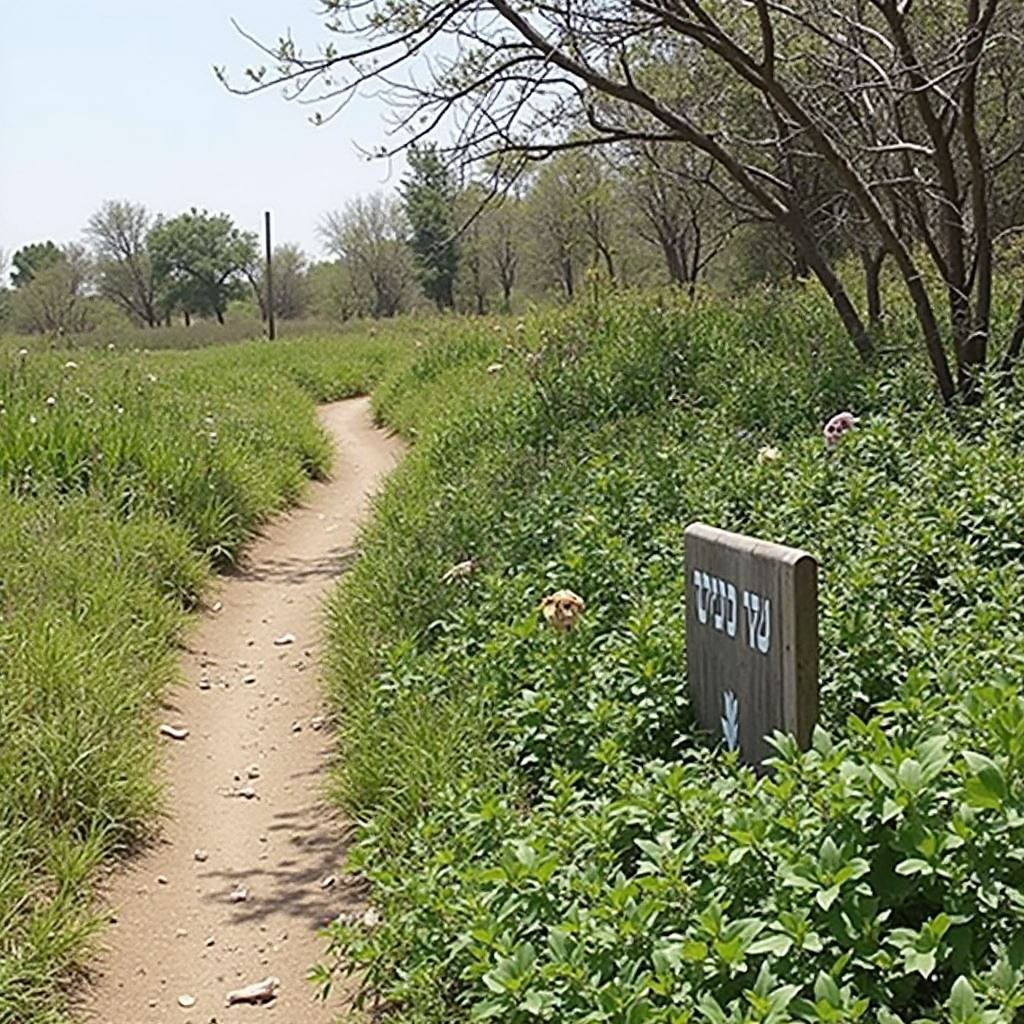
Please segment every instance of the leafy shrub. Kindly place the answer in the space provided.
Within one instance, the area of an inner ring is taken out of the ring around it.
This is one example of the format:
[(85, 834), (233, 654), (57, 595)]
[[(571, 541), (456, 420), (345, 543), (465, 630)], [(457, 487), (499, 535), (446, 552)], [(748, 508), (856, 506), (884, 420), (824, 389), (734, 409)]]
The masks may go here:
[[(730, 307), (623, 298), (532, 318), (520, 327), (465, 329), (417, 349), (375, 394), (380, 414), (419, 440), (380, 501), (359, 562), (331, 603), (332, 679), (343, 735), (337, 792), (362, 822), (352, 864), (373, 882), (379, 926), (333, 925), (330, 956), (364, 977), (364, 994), (402, 1021), (879, 1021), (1020, 1021), (1024, 999), (1024, 709), (1017, 679), (1024, 654), (1020, 395), (992, 399), (984, 409), (946, 416), (935, 406), (923, 368), (899, 351), (872, 372), (853, 364), (825, 306), (812, 291), (756, 298)], [(683, 528), (697, 519), (807, 547), (820, 557), (823, 713), (812, 749), (802, 754), (780, 735), (773, 771), (761, 778), (705, 745), (692, 726), (684, 684)], [(575, 632), (559, 636), (543, 627), (536, 610), (542, 595), (564, 585), (586, 597), (587, 613)], [(822, 444), (821, 424), (841, 407), (857, 410), (863, 425), (829, 455)], [(781, 461), (760, 463), (756, 451), (768, 443), (782, 450)], [(471, 559), (469, 574), (445, 573)]]

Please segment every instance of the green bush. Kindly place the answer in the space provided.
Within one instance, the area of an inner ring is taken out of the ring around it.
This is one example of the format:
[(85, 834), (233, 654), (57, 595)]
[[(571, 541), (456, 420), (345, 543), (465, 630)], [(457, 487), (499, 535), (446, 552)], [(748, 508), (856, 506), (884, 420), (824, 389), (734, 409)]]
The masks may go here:
[[(867, 371), (853, 362), (829, 312), (813, 291), (722, 306), (624, 297), (507, 326), (461, 327), (415, 351), (375, 392), (379, 414), (419, 440), (380, 500), (359, 561), (331, 603), (332, 683), (343, 734), (337, 793), (362, 822), (352, 864), (372, 881), (379, 925), (333, 925), (329, 961), (364, 978), (364, 994), (402, 1021), (744, 1022), (749, 1021), (1021, 1021), (1024, 1004), (1024, 704), (1017, 679), (1024, 660), (1024, 517), (1021, 395), (993, 397), (983, 409), (947, 415), (933, 402), (926, 369), (894, 345), (888, 364)], [(685, 691), (683, 529), (696, 519), (810, 548), (821, 559), (822, 722), (805, 754), (780, 735), (773, 771), (760, 779), (695, 734)], [(549, 632), (536, 612), (543, 595), (566, 585), (588, 602), (582, 624), (568, 636)], [(823, 447), (822, 424), (842, 407), (861, 415), (862, 425), (831, 454)], [(758, 460), (760, 446), (779, 447), (780, 461)], [(467, 575), (445, 574), (470, 559)]]

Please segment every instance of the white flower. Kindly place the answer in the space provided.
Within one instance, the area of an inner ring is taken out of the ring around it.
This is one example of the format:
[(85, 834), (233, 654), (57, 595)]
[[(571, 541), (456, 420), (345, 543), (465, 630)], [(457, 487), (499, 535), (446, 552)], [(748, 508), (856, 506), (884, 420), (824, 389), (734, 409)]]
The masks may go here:
[(782, 452), (777, 447), (771, 446), (763, 446), (758, 450), (757, 459), (760, 464), (764, 464), (780, 460), (782, 456)]
[(36, 425), (38, 421), (37, 422), (37, 417), (32, 413), (29, 417), (29, 423), (32, 425)]
[(27, 348), (22, 348), (18, 350), (18, 355), (23, 358), (28, 356), (29, 353)]
[(78, 368), (78, 364), (73, 360), (69, 360), (64, 364), (64, 368), (69, 370), (73, 370)]
[(46, 398), (45, 403), (47, 407), (52, 408), (56, 406), (57, 400), (55, 396), (51, 395)]

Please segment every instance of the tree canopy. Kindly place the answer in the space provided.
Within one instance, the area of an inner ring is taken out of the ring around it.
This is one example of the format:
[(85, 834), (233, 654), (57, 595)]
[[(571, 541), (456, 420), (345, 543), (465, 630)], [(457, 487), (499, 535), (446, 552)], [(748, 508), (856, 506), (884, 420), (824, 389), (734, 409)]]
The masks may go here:
[(64, 259), (64, 253), (54, 242), (49, 240), (44, 242), (29, 244), (16, 251), (12, 258), (12, 268), (11, 279), (15, 288), (22, 288), (29, 284), (40, 271), (58, 264)]
[(435, 145), (422, 147), (414, 146), (408, 151), (409, 174), (403, 179), (400, 190), (404, 207), (411, 229), (410, 244), (416, 259), (418, 277), (425, 293), (441, 309), (453, 308), (454, 302), (454, 283), (458, 269), (459, 255), (455, 219), (456, 188), (450, 170), (440, 158)]
[(215, 316), (222, 324), (229, 300), (245, 293), (244, 281), (258, 260), (257, 238), (254, 233), (241, 231), (227, 214), (214, 215), (194, 209), (169, 220), (158, 220), (147, 238), (154, 272), (164, 303), (191, 313)]

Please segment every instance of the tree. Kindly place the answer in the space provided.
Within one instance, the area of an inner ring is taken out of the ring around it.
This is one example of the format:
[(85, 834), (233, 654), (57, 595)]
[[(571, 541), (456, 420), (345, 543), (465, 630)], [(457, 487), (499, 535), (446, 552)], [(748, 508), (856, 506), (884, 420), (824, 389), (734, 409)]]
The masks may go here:
[(91, 268), (86, 251), (80, 246), (70, 245), (58, 251), (59, 257), (56, 262), (50, 262), (49, 257), (33, 267), (31, 277), (20, 285), (15, 296), (14, 317), (20, 327), (28, 331), (58, 335), (81, 332), (88, 328), (89, 322), (86, 288), (90, 277)]
[(310, 308), (314, 315), (338, 322), (343, 322), (354, 317), (369, 315), (369, 306), (355, 285), (351, 267), (341, 259), (332, 261), (316, 263), (310, 266), (307, 277), (310, 299)]
[(6, 251), (0, 247), (0, 326), (6, 324), (10, 318), (12, 313), (10, 291), (7, 284), (9, 263)]
[(126, 201), (106, 201), (87, 223), (86, 234), (91, 242), (95, 260), (100, 294), (112, 301), (134, 321), (153, 328), (159, 321), (157, 284), (147, 244), (151, 218), (144, 206)]
[[(471, 183), (456, 196), (455, 217), (463, 227), (460, 234), (460, 254), (456, 284), (460, 308), (469, 308), (479, 315), (487, 313), (489, 295), (493, 288), (492, 265), (487, 255), (491, 242), (487, 228), (487, 214), (492, 211), (487, 205), (487, 191), (479, 183)], [(463, 296), (468, 296), (470, 301), (467, 305)]]
[(454, 306), (454, 284), (459, 262), (459, 249), (456, 237), (455, 211), (456, 191), (450, 172), (433, 146), (420, 147), (412, 146), (407, 155), (411, 173), (403, 180), (400, 189), (406, 215), (411, 228), (410, 245), (415, 256), (418, 275), (425, 294), (442, 310)]
[(669, 282), (687, 287), (692, 295), (700, 275), (732, 237), (744, 216), (724, 198), (711, 161), (700, 153), (686, 147), (661, 143), (637, 142), (624, 147), (619, 171), (621, 192), (635, 213), (638, 234), (660, 251)]
[(256, 234), (239, 230), (227, 214), (214, 215), (194, 209), (168, 221), (158, 220), (149, 233), (148, 243), (154, 274), (165, 303), (186, 312), (215, 316), (222, 325), (228, 302), (244, 294), (244, 279), (258, 259)]
[(484, 212), (482, 230), (485, 256), (501, 291), (503, 311), (510, 312), (512, 291), (516, 284), (519, 269), (522, 240), (522, 200), (518, 194), (511, 194), (492, 204)]
[[(702, 0), (639, 0), (620, 6), (562, 0), (527, 9), (505, 0), (397, 0), (382, 18), (377, 4), (332, 0), (323, 9), (335, 41), (315, 56), (306, 57), (290, 38), (268, 50), (278, 63), (276, 74), (254, 71), (255, 83), (242, 92), (288, 84), (305, 99), (339, 103), (371, 81), (383, 88), (408, 131), (395, 148), (420, 142), (440, 125), (459, 125), (441, 156), (471, 160), (514, 151), (541, 158), (561, 149), (644, 141), (684, 144), (706, 155), (752, 210), (787, 234), (802, 264), (821, 282), (858, 353), (870, 360), (874, 350), (871, 332), (838, 273), (802, 179), (813, 161), (840, 192), (830, 209), (862, 223), (879, 251), (894, 264), (912, 307), (941, 398), (978, 401), (980, 372), (989, 364), (993, 282), (998, 250), (993, 232), (1024, 145), (1024, 95), (1012, 71), (1024, 55), (1018, 5), (1005, 0), (938, 0), (928, 5), (900, 0), (866, 0), (840, 5)], [(666, 66), (698, 83), (710, 68), (704, 87), (725, 101), (698, 108), (663, 75)], [(1024, 348), (1024, 295), (997, 362), (1009, 374)], [(950, 344), (926, 282), (931, 274), (942, 284), (948, 312)], [(753, 135), (734, 123), (738, 107), (766, 130)], [(899, 208), (913, 225), (910, 237), (895, 213)], [(564, 125), (587, 126), (569, 138)]]
[(584, 250), (586, 230), (578, 197), (583, 184), (578, 177), (581, 165), (568, 154), (566, 158), (556, 157), (544, 165), (538, 174), (527, 200), (527, 209), (531, 230), (532, 246), (536, 260), (559, 280), (564, 297), (571, 300), (576, 295), (579, 270), (584, 261)]
[[(274, 247), (272, 259), (274, 312), (276, 317), (281, 320), (298, 319), (306, 314), (310, 299), (308, 278), (309, 264), (305, 253), (297, 245), (283, 244)], [(262, 317), (266, 319), (266, 293), (265, 268), (261, 260), (253, 269), (251, 279)]]
[(363, 297), (369, 314), (378, 317), (392, 317), (406, 304), (413, 271), (411, 253), (406, 243), (407, 225), (400, 202), (380, 192), (351, 200), (341, 212), (329, 212), (320, 227), (320, 233), (328, 250), (348, 266), (356, 294)]
[(64, 260), (64, 253), (52, 240), (41, 243), (34, 243), (23, 247), (15, 252), (12, 261), (13, 270), (11, 276), (14, 287), (19, 289), (30, 283), (38, 272), (48, 267), (54, 266)]

